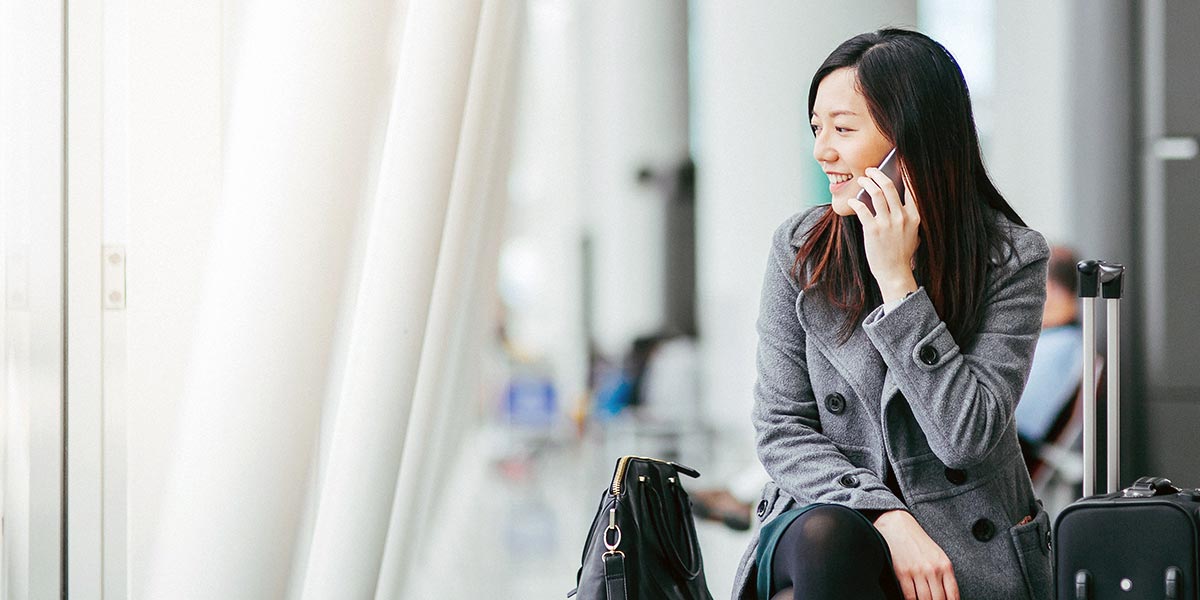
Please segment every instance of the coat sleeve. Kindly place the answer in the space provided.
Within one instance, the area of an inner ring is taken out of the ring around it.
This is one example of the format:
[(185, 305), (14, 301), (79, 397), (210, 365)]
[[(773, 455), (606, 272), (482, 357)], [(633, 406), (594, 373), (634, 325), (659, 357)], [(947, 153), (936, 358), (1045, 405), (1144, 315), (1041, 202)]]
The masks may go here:
[(878, 310), (868, 315), (863, 327), (893, 374), (933, 452), (948, 467), (966, 469), (981, 463), (999, 443), (1012, 421), (1029, 372), (1042, 321), (1049, 250), (1043, 236), (1031, 230), (1019, 229), (1014, 237), (1014, 250), (1005, 262), (993, 267), (984, 297), (985, 306), (979, 331), (971, 345), (965, 349), (956, 342), (939, 316), (923, 287), (886, 314)]
[(905, 506), (872, 471), (855, 465), (822, 433), (818, 409), (809, 378), (805, 352), (805, 336), (796, 313), (799, 287), (790, 274), (792, 255), (790, 243), (791, 235), (800, 220), (799, 215), (784, 224), (776, 233), (764, 280), (758, 324), (757, 379), (754, 390), (755, 399), (752, 418), (756, 431), (758, 455), (767, 472), (781, 489), (803, 504), (818, 502), (836, 503), (860, 510), (878, 510), (901, 509)]

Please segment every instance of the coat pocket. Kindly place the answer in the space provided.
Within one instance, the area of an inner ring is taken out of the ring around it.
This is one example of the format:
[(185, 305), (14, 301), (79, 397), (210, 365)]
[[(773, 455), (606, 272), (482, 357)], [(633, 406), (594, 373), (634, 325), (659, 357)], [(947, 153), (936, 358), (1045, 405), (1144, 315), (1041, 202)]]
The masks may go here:
[(779, 487), (772, 481), (764, 486), (761, 499), (756, 508), (756, 516), (760, 524), (764, 522), (773, 516), (776, 503), (780, 493)]
[(1030, 600), (1051, 600), (1053, 596), (1053, 585), (1050, 558), (1050, 528), (1049, 515), (1038, 501), (1037, 506), (1037, 514), (1030, 522), (1012, 527), (1010, 531), (1011, 539)]
[[(755, 584), (757, 577), (757, 567), (755, 559), (757, 555), (759, 535), (755, 534), (752, 541), (744, 553), (739, 566), (734, 585), (734, 598), (738, 600), (756, 600), (756, 591)], [(772, 480), (764, 486), (760, 500), (756, 507), (756, 517), (761, 525), (774, 518), (783, 511), (781, 507), (787, 503), (780, 499), (786, 496)]]

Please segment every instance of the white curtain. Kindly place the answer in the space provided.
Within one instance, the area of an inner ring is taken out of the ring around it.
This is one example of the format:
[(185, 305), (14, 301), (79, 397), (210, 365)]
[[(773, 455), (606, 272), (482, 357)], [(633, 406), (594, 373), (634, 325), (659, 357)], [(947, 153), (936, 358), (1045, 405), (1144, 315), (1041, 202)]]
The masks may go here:
[(462, 436), (473, 422), (470, 408), (478, 405), (481, 345), (495, 333), (496, 271), (505, 203), (514, 114), (517, 49), (517, 34), (521, 29), (520, 2), (484, 2), (481, 15), (460, 142), (432, 297), (430, 316), (412, 400), (412, 412), (408, 427), (376, 598), (397, 598), (422, 557), (418, 550), (429, 546), (429, 538), (454, 515), (435, 512), (434, 508), (447, 505), (444, 493)]
[(491, 299), (511, 120), (512, 65), (520, 6), (517, 2), (344, 0), (291, 3), (262, 0), (247, 4), (234, 58), (220, 211), (192, 359), (154, 562), (141, 589), (147, 598), (399, 598), (419, 541), (430, 538), (430, 500), (445, 483), (445, 469), (455, 458), (457, 428), (449, 424), (475, 407), (473, 350), (491, 329), (482, 325)]

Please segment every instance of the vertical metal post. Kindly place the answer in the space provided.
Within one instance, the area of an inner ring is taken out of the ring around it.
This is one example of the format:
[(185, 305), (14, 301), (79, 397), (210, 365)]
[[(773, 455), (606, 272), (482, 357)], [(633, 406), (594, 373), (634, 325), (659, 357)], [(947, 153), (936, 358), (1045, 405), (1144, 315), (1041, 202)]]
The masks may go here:
[(1082, 302), (1082, 311), (1083, 343), (1082, 349), (1083, 373), (1083, 451), (1084, 461), (1083, 484), (1083, 496), (1087, 497), (1095, 494), (1096, 418), (1096, 404), (1095, 309), (1095, 297), (1083, 297)]
[(1107, 363), (1108, 367), (1107, 384), (1107, 410), (1106, 414), (1107, 426), (1107, 492), (1112, 493), (1120, 489), (1119, 467), (1120, 447), (1120, 379), (1119, 370), (1120, 358), (1119, 354), (1120, 344), (1120, 320), (1119, 316), (1120, 302), (1119, 297), (1106, 300), (1107, 326)]
[(1101, 294), (1106, 300), (1107, 326), (1108, 341), (1107, 346), (1107, 466), (1108, 492), (1112, 493), (1120, 490), (1120, 473), (1119, 469), (1120, 451), (1120, 302), (1122, 292), (1124, 265), (1100, 261), (1099, 267)]
[(1096, 412), (1095, 299), (1098, 294), (1099, 275), (1099, 261), (1087, 260), (1077, 263), (1078, 294), (1082, 301), (1083, 345), (1082, 349), (1083, 395), (1083, 455), (1084, 461), (1083, 484), (1083, 496), (1087, 497), (1095, 494), (1096, 432)]

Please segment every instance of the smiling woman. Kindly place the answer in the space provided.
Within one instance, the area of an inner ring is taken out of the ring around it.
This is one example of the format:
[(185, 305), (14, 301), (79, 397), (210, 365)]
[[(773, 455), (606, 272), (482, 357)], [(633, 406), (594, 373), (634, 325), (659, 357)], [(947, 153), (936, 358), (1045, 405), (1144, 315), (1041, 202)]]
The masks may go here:
[[(854, 37), (837, 47), (812, 78), (809, 103), (815, 158), (829, 178), (831, 203), (792, 216), (776, 232), (762, 292), (754, 419), (760, 460), (772, 478), (758, 507), (763, 531), (745, 554), (734, 588), (735, 598), (794, 598), (944, 598), (1047, 597), (1050, 559), (1040, 543), (1025, 547), (1018, 540), (1044, 540), (1049, 518), (1035, 498), (1018, 446), (1013, 413), (1027, 376), (1041, 320), (1048, 249), (1041, 235), (1027, 228), (988, 178), (982, 163), (966, 84), (955, 60), (940, 44), (918, 32), (887, 29)], [(898, 182), (876, 167), (893, 147), (899, 158)], [(863, 189), (870, 195), (874, 212), (855, 197)]]
[(868, 168), (877, 166), (892, 147), (891, 143), (871, 118), (866, 99), (858, 90), (857, 70), (846, 67), (833, 72), (823, 81), (811, 113), (811, 128), (815, 137), (814, 156), (829, 178), (834, 212), (842, 216), (854, 215), (854, 211), (848, 202), (863, 188), (854, 181), (865, 175)]
[[(841, 219), (861, 210), (852, 199), (865, 186), (885, 208), (893, 195), (882, 191), (889, 186), (907, 185), (914, 205), (896, 214), (920, 221), (917, 246), (908, 257), (896, 257), (890, 273), (905, 281), (911, 264), (915, 264), (917, 278), (923, 279), (935, 306), (953, 333), (968, 339), (980, 308), (975, 301), (991, 254), (1003, 240), (988, 210), (999, 211), (1011, 224), (1026, 225), (997, 190), (984, 168), (966, 83), (956, 61), (941, 45), (922, 34), (900, 30), (887, 30), (850, 39), (831, 54), (814, 76), (809, 93), (809, 113), (815, 138), (814, 157), (827, 173), (854, 177), (856, 182), (831, 185), (832, 210), (823, 215), (795, 261), (797, 275), (803, 262), (811, 283), (827, 277), (826, 297), (852, 308), (842, 323), (844, 336), (887, 290), (874, 285), (868, 255), (873, 246), (854, 241), (862, 237), (856, 230), (877, 220)], [(890, 181), (872, 169), (895, 146), (905, 183)], [(830, 260), (827, 251), (846, 256), (847, 260)], [(880, 36), (878, 41), (863, 39), (873, 35)]]

